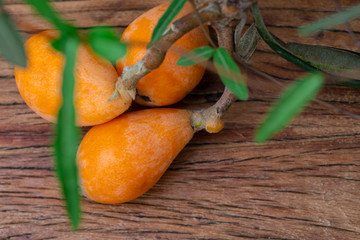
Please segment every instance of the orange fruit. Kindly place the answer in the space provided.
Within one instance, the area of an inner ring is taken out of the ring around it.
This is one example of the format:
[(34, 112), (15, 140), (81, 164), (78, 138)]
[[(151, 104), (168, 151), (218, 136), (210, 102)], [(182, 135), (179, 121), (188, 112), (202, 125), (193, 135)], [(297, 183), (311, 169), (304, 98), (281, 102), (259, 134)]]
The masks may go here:
[[(198, 65), (182, 67), (176, 65), (177, 60), (186, 52), (190, 51), (196, 48), (208, 45), (208, 42), (201, 28), (196, 28), (186, 34), (175, 42), (173, 46), (168, 51), (163, 62), (160, 67), (143, 77), (136, 85), (138, 94), (136, 98), (136, 102), (149, 106), (164, 106), (176, 103), (185, 97), (200, 82), (206, 67)], [(116, 67), (120, 75), (125, 66), (134, 65), (143, 58), (146, 52), (146, 46), (150, 41), (152, 33), (158, 21), (169, 5), (168, 3), (156, 7), (146, 12), (133, 21), (125, 30), (122, 36), (122, 40), (131, 43), (126, 56), (116, 63)], [(187, 2), (175, 19), (180, 18), (193, 11), (191, 4)]]
[(117, 118), (104, 124), (93, 127), (84, 137), (79, 147), (77, 157), (81, 187), (84, 195), (93, 200), (103, 203), (123, 203), (134, 199), (140, 196), (151, 188), (160, 178), (174, 159), (190, 140), (194, 133), (190, 123), (190, 112), (185, 110), (173, 109), (148, 109), (124, 114)]
[[(31, 37), (25, 44), (25, 48), (28, 56), (28, 67), (24, 69), (19, 67), (15, 67), (15, 78), (20, 93), (23, 99), (32, 110), (45, 119), (52, 122), (56, 122), (56, 117), (62, 101), (61, 92), (61, 88), (64, 60), (64, 56), (52, 48), (50, 44), (53, 39), (59, 34), (55, 31), (45, 31)], [(77, 125), (82, 126), (88, 126), (103, 123), (112, 119), (127, 110), (131, 102), (120, 98), (112, 101), (107, 101), (114, 89), (118, 76), (114, 67), (107, 61), (95, 55), (88, 46), (81, 45), (78, 50), (77, 60), (75, 74), (75, 89), (74, 102), (77, 113)]]

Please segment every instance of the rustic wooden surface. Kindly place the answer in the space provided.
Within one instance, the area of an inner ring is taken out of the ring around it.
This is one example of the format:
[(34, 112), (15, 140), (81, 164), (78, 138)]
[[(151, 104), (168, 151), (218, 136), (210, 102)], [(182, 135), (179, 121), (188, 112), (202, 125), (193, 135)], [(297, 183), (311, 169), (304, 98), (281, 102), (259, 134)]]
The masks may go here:
[[(316, 104), (311, 104), (302, 115), (295, 119), (287, 129), (266, 144), (258, 145), (252, 141), (254, 132), (279, 91), (273, 83), (250, 75), (251, 97), (249, 101), (235, 103), (228, 112), (225, 128), (221, 133), (212, 135), (202, 132), (198, 133), (177, 158), (156, 186), (143, 196), (129, 203), (118, 205), (103, 205), (83, 199), (83, 219), (80, 231), (72, 232), (69, 226), (53, 170), (51, 143), (53, 126), (36, 115), (25, 105), (17, 90), (13, 75), (13, 67), (0, 59), (0, 239), (360, 239), (360, 122)], [(311, 0), (280, 0), (272, 1), (260, 0), (261, 11), (270, 29), (284, 40), (341, 47), (356, 50), (350, 37), (343, 26), (338, 26), (321, 34), (305, 38), (298, 38), (296, 28), (312, 20), (334, 13), (335, 7), (332, 0), (315, 1)], [(132, 1), (128, 0), (74, 1), (59, 1), (55, 5), (62, 15), (84, 29), (98, 24), (115, 26), (121, 30), (144, 11), (165, 1), (161, 0)], [(251, 63), (286, 83), (302, 74), (301, 70), (277, 56), (261, 42)], [(208, 106), (219, 97), (222, 87), (214, 74), (208, 73), (198, 88), (177, 106), (193, 108)], [(7, 0), (6, 11), (15, 16), (25, 38), (37, 31), (52, 28), (18, 0)], [(360, 114), (359, 103), (359, 91), (330, 83), (320, 94), (318, 98), (334, 105)], [(351, 24), (356, 34), (360, 34), (360, 21), (355, 19)], [(351, 6), (359, 1), (340, 1), (343, 7)]]

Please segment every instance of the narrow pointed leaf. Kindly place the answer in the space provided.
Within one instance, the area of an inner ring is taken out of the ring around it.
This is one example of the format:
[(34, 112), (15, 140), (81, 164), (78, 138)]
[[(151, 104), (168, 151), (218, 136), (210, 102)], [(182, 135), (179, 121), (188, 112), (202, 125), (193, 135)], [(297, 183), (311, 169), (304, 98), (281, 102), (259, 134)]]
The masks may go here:
[(263, 40), (276, 52), (282, 57), (288, 61), (308, 71), (312, 72), (316, 72), (319, 70), (305, 62), (293, 54), (283, 46), (282, 42), (279, 42), (278, 39), (273, 36), (267, 29), (264, 23), (258, 8), (258, 3), (254, 3), (251, 8), (253, 15), (255, 24), (258, 31)]
[(212, 57), (215, 50), (212, 48), (208, 46), (204, 47), (201, 47), (193, 50), (185, 54), (178, 60), (176, 64), (180, 66), (189, 66), (194, 65), (198, 63), (203, 62), (207, 60)]
[(323, 46), (310, 45), (295, 43), (287, 43), (286, 48), (294, 54), (305, 61), (306, 61), (313, 66), (325, 72), (350, 78), (355, 79), (360, 79), (359, 70), (360, 72), (360, 54), (356, 52), (351, 51), (342, 49)]
[(71, 37), (72, 36), (66, 35), (68, 34), (63, 34), (63, 32), (62, 32), (59, 37), (55, 39), (51, 42), (51, 46), (58, 51), (63, 52), (64, 54), (67, 44), (67, 39)]
[(263, 22), (258, 9), (257, 4), (254, 4), (252, 8), (255, 23), (259, 33), (266, 43), (281, 56), (287, 60), (304, 69), (311, 72), (316, 72), (320, 70), (335, 75), (352, 79), (359, 79), (359, 58), (360, 54), (358, 53), (342, 49), (333, 48), (321, 46), (316, 46), (294, 43), (285, 43), (267, 30)]
[(88, 36), (90, 45), (95, 52), (99, 55), (103, 57), (108, 60), (114, 64), (126, 54), (127, 50), (127, 44), (120, 42), (120, 38), (117, 34), (114, 29), (105, 27), (97, 27), (92, 29), (91, 29)]
[(24, 44), (22, 39), (20, 35), (17, 31), (12, 21), (7, 13), (3, 11), (0, 5), (0, 54), (4, 57), (10, 62), (17, 65), (22, 67), (26, 67), (26, 56), (24, 48)]
[(308, 25), (304, 26), (299, 29), (299, 33), (302, 35), (307, 35), (315, 33), (332, 27), (333, 26), (344, 23), (357, 17), (360, 16), (360, 5), (357, 5), (349, 9), (345, 10), (344, 10), (338, 13), (325, 18), (319, 20)]
[(79, 139), (79, 132), (75, 125), (74, 93), (75, 78), (74, 76), (77, 51), (80, 41), (76, 38), (68, 38), (65, 48), (65, 65), (63, 73), (62, 93), (63, 97), (62, 105), (59, 111), (56, 126), (55, 151), (56, 171), (62, 188), (66, 203), (66, 207), (72, 224), (74, 229), (77, 229), (80, 219), (80, 198), (78, 190), (78, 180), (76, 160), (77, 147)]
[(252, 24), (249, 28), (239, 40), (235, 42), (235, 50), (237, 55), (247, 61), (253, 54), (257, 46), (257, 44), (261, 37), (260, 36), (254, 24)]
[(245, 81), (237, 65), (232, 58), (227, 52), (224, 48), (217, 48), (214, 53), (214, 58), (213, 58), (215, 66), (223, 83), (241, 100), (247, 100), (248, 96), (248, 92)]
[(314, 74), (308, 75), (299, 80), (294, 83), (284, 91), (282, 95), (277, 102), (273, 105), (272, 109), (268, 114), (264, 122), (259, 129), (256, 134), (255, 139), (256, 142), (263, 142), (265, 141), (287, 125), (288, 122), (292, 119), (314, 98), (318, 91), (321, 87), (323, 83), (323, 75), (320, 73), (316, 73)]
[(180, 11), (182, 9), (186, 2), (186, 0), (173, 0), (165, 12), (159, 20), (152, 34), (151, 40), (148, 46), (148, 48), (152, 46), (153, 44), (159, 40), (168, 26)]
[(76, 28), (65, 22), (58, 16), (57, 12), (53, 9), (48, 0), (24, 0), (30, 5), (34, 7), (38, 12), (41, 15), (55, 26), (60, 32), (60, 37), (51, 44), (56, 49), (63, 52), (65, 56), (65, 64), (63, 73), (62, 94), (63, 103), (58, 113), (56, 128), (56, 134), (54, 147), (55, 153), (55, 163), (57, 175), (58, 176), (66, 204), (66, 208), (73, 227), (76, 230), (80, 221), (80, 198), (78, 190), (78, 181), (76, 161), (76, 155), (79, 138), (79, 132), (75, 125), (74, 91), (75, 79), (75, 66), (77, 50), (80, 43), (80, 39)]
[(348, 81), (344, 83), (346, 85), (350, 87), (356, 88), (360, 88), (360, 81), (358, 80), (350, 80), (352, 81)]

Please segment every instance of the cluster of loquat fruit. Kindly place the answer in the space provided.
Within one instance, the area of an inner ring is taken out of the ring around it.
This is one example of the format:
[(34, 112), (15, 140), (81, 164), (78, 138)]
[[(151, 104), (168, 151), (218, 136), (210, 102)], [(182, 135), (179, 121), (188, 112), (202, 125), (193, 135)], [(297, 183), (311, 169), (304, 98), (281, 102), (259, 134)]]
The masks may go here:
[[(77, 126), (93, 126), (84, 137), (78, 149), (77, 160), (81, 187), (84, 195), (93, 200), (103, 203), (121, 203), (135, 199), (151, 188), (160, 178), (178, 154), (191, 139), (195, 131), (191, 123), (191, 111), (167, 108), (156, 108), (124, 113), (130, 107), (132, 99), (128, 99), (120, 97), (110, 101), (108, 99), (114, 91), (116, 81), (126, 66), (133, 65), (142, 59), (146, 51), (146, 43), (150, 42), (152, 32), (157, 22), (168, 7), (167, 3), (152, 9), (140, 16), (127, 27), (122, 36), (122, 41), (132, 43), (140, 42), (145, 44), (131, 44), (125, 57), (117, 62), (116, 68), (109, 62), (94, 54), (88, 45), (82, 44), (78, 50), (75, 77), (75, 85), (74, 102), (77, 114), (76, 119)], [(64, 56), (51, 47), (51, 41), (57, 37), (58, 32), (50, 30), (38, 34), (30, 38), (25, 45), (28, 58), (28, 67), (24, 69), (19, 67), (15, 67), (15, 79), (21, 95), (29, 107), (36, 113), (48, 121), (54, 122), (62, 101), (61, 96), (62, 69), (64, 65)], [(196, 28), (179, 39), (172, 47), (177, 49), (168, 51), (164, 60), (160, 67), (143, 77), (136, 85), (137, 95), (135, 101), (141, 105), (152, 106), (165, 106), (173, 104), (184, 98), (200, 82), (206, 67), (198, 65), (183, 67), (175, 65), (182, 53), (176, 50), (180, 49), (185, 52), (207, 45), (208, 41), (200, 28)], [(175, 20), (192, 11), (192, 6), (188, 2), (177, 16)]]

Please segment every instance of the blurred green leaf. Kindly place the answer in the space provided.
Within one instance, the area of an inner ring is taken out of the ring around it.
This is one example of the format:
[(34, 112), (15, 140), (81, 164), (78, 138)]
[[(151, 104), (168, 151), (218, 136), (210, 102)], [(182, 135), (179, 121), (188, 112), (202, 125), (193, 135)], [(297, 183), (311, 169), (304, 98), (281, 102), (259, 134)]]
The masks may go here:
[(62, 105), (59, 111), (56, 126), (55, 150), (56, 170), (60, 183), (62, 187), (68, 213), (74, 229), (78, 227), (80, 220), (80, 198), (78, 188), (78, 178), (76, 160), (77, 147), (79, 140), (79, 132), (75, 125), (76, 120), (74, 102), (75, 69), (77, 50), (80, 43), (78, 38), (68, 38), (64, 49), (65, 59), (66, 57), (63, 75), (62, 92), (63, 100)]
[(194, 65), (198, 63), (203, 62), (207, 60), (213, 56), (215, 50), (211, 47), (207, 46), (203, 47), (201, 47), (193, 50), (185, 54), (178, 60), (176, 64), (180, 66), (189, 66)]
[(308, 71), (312, 72), (316, 72), (319, 70), (312, 66), (302, 60), (293, 54), (289, 51), (283, 46), (282, 42), (279, 42), (278, 39), (273, 36), (267, 29), (264, 23), (258, 8), (258, 3), (254, 3), (251, 8), (253, 15), (255, 24), (258, 31), (263, 40), (277, 53), (282, 57), (292, 63)]
[(241, 100), (246, 101), (248, 97), (248, 91), (245, 82), (237, 65), (232, 58), (227, 52), (224, 48), (217, 48), (214, 53), (214, 64), (218, 72), (221, 79), (226, 86)]
[(358, 80), (350, 80), (352, 81), (348, 81), (344, 83), (346, 85), (350, 87), (356, 88), (360, 88), (360, 81)]
[(186, 0), (173, 0), (165, 12), (159, 20), (152, 34), (151, 40), (149, 44), (148, 43), (148, 48), (150, 47), (159, 40), (168, 26), (180, 11), (182, 9), (186, 2)]
[(118, 36), (116, 32), (113, 28), (105, 27), (96, 27), (91, 29), (88, 36), (90, 45), (95, 52), (106, 59), (115, 64), (117, 60), (121, 59), (125, 55), (127, 51), (127, 45), (120, 41), (120, 37)]
[(0, 51), (2, 55), (10, 62), (17, 65), (22, 67), (26, 67), (26, 62), (27, 60), (24, 48), (24, 44), (22, 38), (15, 28), (15, 26), (7, 13), (3, 10), (0, 5)]
[(286, 43), (286, 48), (294, 54), (311, 65), (325, 72), (332, 74), (350, 78), (355, 79), (360, 79), (359, 71), (360, 69), (360, 54), (356, 52), (351, 51), (342, 49), (323, 46), (310, 45), (295, 43)]
[(253, 54), (256, 49), (258, 41), (259, 41), (261, 37), (260, 36), (254, 24), (252, 24), (249, 28), (239, 40), (235, 42), (235, 50), (237, 55), (247, 61)]
[(75, 125), (75, 112), (74, 101), (75, 69), (77, 50), (80, 43), (80, 37), (76, 28), (62, 20), (50, 4), (48, 0), (24, 0), (30, 5), (34, 7), (38, 12), (41, 15), (55, 26), (60, 32), (60, 36), (51, 43), (55, 49), (62, 52), (65, 56), (65, 65), (63, 73), (62, 94), (63, 101), (57, 117), (55, 144), (54, 143), (56, 172), (59, 179), (63, 194), (65, 198), (66, 206), (73, 228), (77, 230), (80, 220), (80, 198), (78, 190), (78, 181), (76, 159), (77, 146), (79, 141), (79, 132)]
[(72, 35), (76, 33), (76, 28), (65, 22), (58, 16), (58, 14), (49, 3), (49, 0), (25, 0), (28, 4), (34, 7), (40, 15), (41, 15), (55, 26), (57, 27), (57, 29), (70, 35)]
[(255, 137), (255, 141), (260, 143), (265, 141), (277, 132), (286, 126), (288, 122), (298, 114), (315, 96), (321, 87), (323, 83), (324, 78), (321, 73), (315, 73), (304, 77), (294, 83), (283, 92), (281, 96), (269, 112), (264, 122), (261, 126), (257, 132)]
[(360, 5), (357, 5), (349, 9), (345, 10), (344, 10), (338, 13), (325, 18), (323, 18), (317, 21), (302, 27), (298, 30), (301, 35), (307, 35), (315, 33), (329, 28), (336, 25), (344, 23), (357, 17), (360, 16)]
[(65, 52), (66, 45), (67, 43), (67, 39), (71, 36), (61, 33), (60, 32), (60, 36), (52, 41), (51, 43), (52, 47), (58, 51), (63, 52)]

